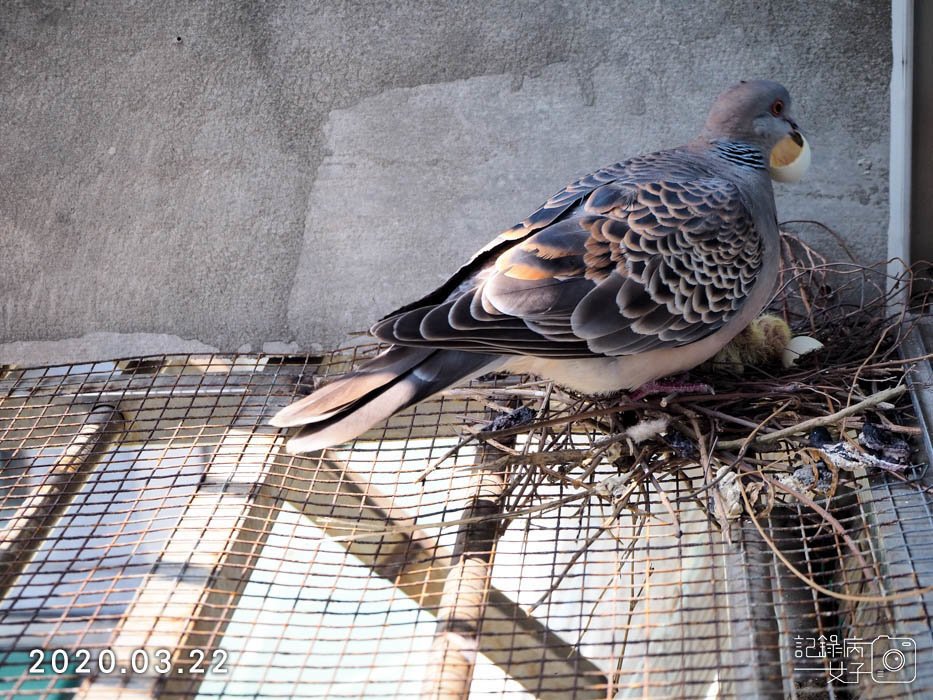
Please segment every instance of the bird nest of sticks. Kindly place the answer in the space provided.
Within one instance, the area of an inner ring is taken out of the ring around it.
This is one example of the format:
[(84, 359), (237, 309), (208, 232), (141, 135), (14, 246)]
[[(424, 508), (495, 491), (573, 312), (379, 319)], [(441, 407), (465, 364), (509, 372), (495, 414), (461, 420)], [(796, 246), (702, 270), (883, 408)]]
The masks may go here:
[[(928, 305), (928, 292), (915, 290), (915, 273), (909, 268), (892, 281), (885, 263), (866, 265), (858, 262), (838, 235), (817, 222), (794, 222), (801, 226), (818, 227), (837, 243), (840, 253), (833, 262), (793, 233), (782, 232), (783, 269), (778, 291), (767, 311), (772, 322), (783, 321), (792, 336), (818, 340), (802, 344), (811, 351), (788, 359), (785, 334), (762, 352), (741, 345), (692, 371), (689, 379), (715, 386), (715, 393), (678, 393), (634, 398), (629, 393), (600, 397), (579, 395), (547, 382), (484, 377), (462, 391), (483, 402), (493, 420), (468, 428), (462, 440), (420, 475), (422, 482), (468, 443), (480, 443), (484, 466), (505, 472), (507, 486), (500, 514), (506, 521), (573, 502), (600, 500), (611, 516), (581, 541), (577, 557), (609, 531), (618, 515), (628, 511), (637, 533), (650, 521), (663, 522), (679, 537), (684, 506), (692, 503), (727, 540), (736, 525), (753, 523), (765, 543), (802, 581), (839, 599), (871, 599), (878, 577), (863, 557), (865, 546), (849, 534), (846, 522), (854, 494), (875, 478), (891, 478), (919, 489), (924, 460), (914, 450), (920, 432), (904, 375), (911, 365), (930, 358), (905, 356), (901, 348), (918, 315)], [(803, 572), (783, 555), (775, 534), (760, 524), (784, 510), (809, 523), (807, 533), (829, 533), (836, 538), (836, 552), (848, 550), (863, 575), (843, 582), (841, 591), (828, 591), (813, 570)], [(552, 594), (561, 582), (558, 574), (549, 590)]]

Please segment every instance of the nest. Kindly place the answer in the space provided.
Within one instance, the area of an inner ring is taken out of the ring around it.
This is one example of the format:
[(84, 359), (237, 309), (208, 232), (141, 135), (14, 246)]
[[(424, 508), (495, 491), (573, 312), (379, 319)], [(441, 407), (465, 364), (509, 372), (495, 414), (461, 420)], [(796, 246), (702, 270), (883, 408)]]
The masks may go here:
[[(636, 532), (654, 519), (680, 531), (679, 521), (686, 503), (701, 508), (710, 523), (729, 539), (734, 528), (751, 522), (775, 555), (805, 584), (837, 599), (856, 601), (885, 599), (874, 583), (880, 577), (863, 555), (866, 545), (848, 532), (845, 522), (853, 493), (878, 475), (919, 486), (923, 465), (912, 462), (911, 444), (920, 434), (905, 381), (905, 369), (929, 357), (905, 357), (902, 347), (918, 314), (927, 306), (927, 292), (916, 292), (912, 269), (892, 280), (884, 264), (861, 265), (837, 235), (817, 222), (794, 222), (823, 228), (839, 244), (841, 262), (832, 262), (794, 234), (782, 232), (783, 269), (779, 289), (767, 312), (784, 320), (793, 335), (817, 338), (824, 347), (801, 356), (794, 365), (738, 363), (734, 354), (725, 362), (709, 362), (690, 375), (715, 387), (715, 393), (655, 395), (635, 400), (628, 394), (596, 398), (574, 394), (547, 382), (531, 381), (509, 384), (486, 377), (464, 391), (480, 399), (500, 417), (469, 430), (458, 446), (433, 463), (421, 480), (471, 440), (483, 443), (485, 464), (506, 471), (507, 486), (501, 514), (506, 520), (598, 499), (610, 516), (582, 537), (577, 555), (565, 571), (599, 538), (610, 534), (615, 518), (624, 511), (637, 521)], [(835, 582), (830, 591), (824, 578), (794, 566), (762, 522), (790, 509), (808, 524), (810, 534), (831, 533), (838, 550), (848, 550), (860, 575)], [(669, 496), (671, 481), (679, 482), (676, 497)], [(548, 592), (553, 593), (562, 581), (559, 573)]]

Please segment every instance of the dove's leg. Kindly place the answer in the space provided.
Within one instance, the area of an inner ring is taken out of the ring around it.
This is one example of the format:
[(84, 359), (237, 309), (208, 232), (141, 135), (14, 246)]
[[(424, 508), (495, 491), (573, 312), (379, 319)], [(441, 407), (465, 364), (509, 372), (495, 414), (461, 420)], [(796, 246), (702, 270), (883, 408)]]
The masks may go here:
[(705, 383), (686, 381), (686, 375), (682, 375), (678, 378), (664, 380), (652, 381), (644, 384), (635, 390), (630, 395), (631, 400), (637, 401), (650, 395), (663, 394), (667, 395), (672, 394), (693, 394), (698, 393), (711, 394), (715, 393), (713, 387)]

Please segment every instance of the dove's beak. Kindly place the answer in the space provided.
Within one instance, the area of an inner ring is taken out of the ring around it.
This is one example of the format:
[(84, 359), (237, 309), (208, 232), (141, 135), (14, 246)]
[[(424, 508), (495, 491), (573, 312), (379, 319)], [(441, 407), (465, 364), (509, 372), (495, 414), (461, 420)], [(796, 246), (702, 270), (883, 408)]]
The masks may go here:
[(809, 144), (803, 136), (795, 122), (788, 120), (792, 130), (790, 134), (776, 144), (772, 150), (769, 161), (769, 172), (773, 180), (781, 182), (791, 183), (799, 181), (808, 170), (811, 160), (811, 152)]

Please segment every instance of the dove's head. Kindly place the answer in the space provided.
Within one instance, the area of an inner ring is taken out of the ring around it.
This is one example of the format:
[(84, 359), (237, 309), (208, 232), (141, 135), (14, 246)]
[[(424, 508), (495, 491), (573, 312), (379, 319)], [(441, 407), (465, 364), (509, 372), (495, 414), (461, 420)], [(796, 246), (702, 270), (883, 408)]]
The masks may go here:
[(740, 81), (720, 94), (713, 103), (702, 136), (710, 140), (744, 143), (760, 148), (763, 155), (768, 161), (770, 174), (773, 179), (784, 182), (796, 182), (804, 175), (810, 163), (810, 151), (809, 146), (792, 117), (790, 96), (786, 89), (778, 83), (767, 80)]
[(751, 144), (761, 147), (766, 155), (782, 139), (799, 133), (798, 128), (792, 117), (790, 94), (781, 84), (767, 80), (751, 80), (738, 83), (725, 90), (714, 101), (705, 125), (704, 135), (716, 139), (723, 139)]

